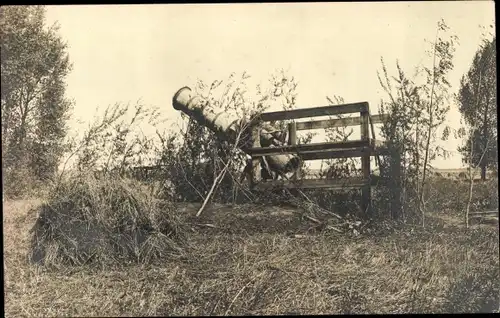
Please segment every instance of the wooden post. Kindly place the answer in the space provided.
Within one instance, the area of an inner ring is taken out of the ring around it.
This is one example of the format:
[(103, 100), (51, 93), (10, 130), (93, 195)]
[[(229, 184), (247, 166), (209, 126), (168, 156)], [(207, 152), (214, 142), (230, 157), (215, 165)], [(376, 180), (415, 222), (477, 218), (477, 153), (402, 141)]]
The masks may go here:
[[(296, 122), (293, 122), (288, 124), (289, 136), (289, 142), (288, 140), (289, 145), (293, 145), (293, 146), (297, 145), (297, 126)], [(294, 180), (300, 179), (300, 168), (299, 168), (294, 175)]]
[(391, 197), (392, 200), (391, 205), (391, 215), (394, 220), (400, 217), (401, 211), (401, 206), (402, 208), (401, 201), (401, 154), (399, 149), (393, 149), (391, 156), (391, 173), (390, 177), (391, 179), (390, 183), (391, 187), (390, 186), (392, 196)]
[[(361, 159), (362, 170), (363, 176), (367, 183), (362, 187), (362, 213), (368, 216), (371, 216), (371, 195), (370, 176), (371, 172), (370, 165), (370, 147), (365, 147), (363, 155)], [(369, 141), (369, 113), (367, 109), (361, 112), (360, 111), (361, 123), (360, 127), (361, 129), (361, 139), (364, 141)]]
[[(251, 169), (250, 186), (252, 190), (256, 184), (260, 181), (261, 177), (261, 170), (260, 159), (259, 157), (255, 157), (252, 155), (251, 165)], [(254, 148), (257, 147), (261, 147), (260, 138), (260, 125), (256, 124), (252, 126), (252, 145)]]

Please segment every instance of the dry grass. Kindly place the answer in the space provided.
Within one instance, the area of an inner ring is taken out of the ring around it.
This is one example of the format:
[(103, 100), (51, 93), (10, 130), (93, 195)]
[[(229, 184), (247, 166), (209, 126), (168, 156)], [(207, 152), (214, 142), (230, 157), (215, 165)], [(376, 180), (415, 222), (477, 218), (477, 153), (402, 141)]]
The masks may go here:
[[(459, 214), (464, 212), (467, 204), (469, 188), (470, 186), (468, 180), (455, 180), (443, 178), (435, 178), (428, 186), (426, 196), (429, 202), (426, 207), (432, 211), (445, 211), (451, 214)], [(471, 205), (472, 211), (481, 211), (494, 210), (498, 209), (498, 179), (490, 179), (485, 181), (474, 181), (473, 194)]]
[(177, 206), (177, 212), (183, 215), (184, 231), (184, 256), (164, 258), (162, 263), (94, 266), (95, 262), (78, 266), (59, 264), (58, 270), (31, 265), (27, 256), (32, 248), (30, 230), (38, 219), (33, 207), (41, 203), (34, 201), (9, 201), (4, 203), (4, 226), (5, 306), (6, 316), (131, 316), (170, 315), (242, 315), (442, 312), (492, 312), (499, 307), (499, 268), (498, 225), (476, 225), (467, 232), (459, 222), (451, 223), (441, 216), (431, 217), (428, 229), (402, 228), (373, 234), (343, 235), (315, 231), (314, 224), (300, 219), (300, 213), (291, 209), (245, 206), (236, 208), (215, 206), (205, 211), (201, 219), (194, 218), (198, 205)]
[(136, 262), (148, 264), (156, 260), (177, 256), (183, 251), (179, 243), (182, 242), (182, 231), (179, 227), (179, 220), (172, 205), (154, 198), (136, 182), (119, 178), (107, 178), (97, 179), (91, 176), (71, 176), (61, 184), (37, 210), (39, 216), (32, 230), (31, 251), (30, 259), (35, 263), (40, 263), (48, 267), (59, 268), (66, 265), (88, 265), (101, 267), (114, 264)]

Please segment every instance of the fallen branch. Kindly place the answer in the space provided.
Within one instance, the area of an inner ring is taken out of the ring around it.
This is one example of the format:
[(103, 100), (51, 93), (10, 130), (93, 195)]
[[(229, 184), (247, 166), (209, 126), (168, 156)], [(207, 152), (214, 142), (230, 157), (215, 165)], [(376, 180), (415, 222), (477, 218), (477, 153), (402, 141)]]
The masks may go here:
[(266, 272), (264, 271), (259, 274), (251, 280), (244, 286), (242, 287), (232, 300), (226, 311), (224, 315), (227, 316), (232, 306), (236, 300), (243, 291), (246, 288), (252, 283), (254, 282), (261, 276)]

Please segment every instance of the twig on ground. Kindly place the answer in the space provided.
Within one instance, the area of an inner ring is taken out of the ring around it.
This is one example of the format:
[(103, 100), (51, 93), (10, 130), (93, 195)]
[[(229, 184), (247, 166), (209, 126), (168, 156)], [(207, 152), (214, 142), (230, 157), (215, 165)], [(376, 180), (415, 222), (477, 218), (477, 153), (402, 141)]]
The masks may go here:
[(255, 282), (256, 279), (261, 276), (265, 272), (263, 272), (258, 275), (252, 280), (248, 282), (245, 286), (242, 287), (232, 300), (226, 311), (224, 315), (227, 316), (230, 311), (231, 308), (233, 304), (239, 296), (243, 291), (246, 288), (252, 283)]
[(325, 227), (327, 228), (325, 229), (332, 230), (333, 230), (339, 233), (343, 233), (343, 231), (335, 227), (329, 225)]
[(315, 210), (324, 214), (329, 214), (341, 220), (344, 219), (339, 215), (337, 214), (322, 208), (318, 205), (310, 200), (299, 188), (298, 192), (302, 194), (307, 200), (309, 202), (304, 202), (292, 195), (290, 191), (287, 188), (286, 191), (290, 198), (292, 198), (289, 202), (299, 207), (308, 211)]
[(316, 223), (320, 224), (322, 222), (317, 219), (307, 215), (304, 215), (304, 217)]
[(195, 223), (195, 225), (202, 227), (216, 228), (216, 226), (212, 224), (205, 224), (199, 223)]

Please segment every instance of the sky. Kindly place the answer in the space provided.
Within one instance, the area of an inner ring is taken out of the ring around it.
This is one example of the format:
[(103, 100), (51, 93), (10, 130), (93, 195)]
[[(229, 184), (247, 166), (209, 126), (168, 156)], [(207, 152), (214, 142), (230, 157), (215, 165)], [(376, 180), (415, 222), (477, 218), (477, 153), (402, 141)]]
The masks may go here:
[[(47, 24), (58, 22), (60, 35), (68, 42), (68, 52), (74, 68), (67, 78), (67, 95), (75, 101), (74, 115), (70, 123), (73, 132), (81, 131), (94, 116), (96, 109), (101, 113), (109, 104), (141, 101), (145, 104), (159, 107), (167, 121), (160, 129), (174, 129), (183, 123), (179, 112), (172, 108), (172, 98), (176, 91), (184, 86), (194, 87), (197, 78), (208, 82), (225, 78), (232, 72), (240, 73), (245, 71), (251, 75), (249, 85), (264, 84), (276, 70), (283, 69), (298, 81), (297, 108), (302, 108), (327, 105), (325, 96), (341, 95), (346, 103), (368, 101), (374, 114), (381, 99), (386, 97), (377, 79), (377, 72), (381, 66), (379, 58), (383, 57), (390, 73), (395, 74), (396, 59), (410, 75), (418, 64), (429, 62), (425, 52), (429, 45), (424, 40), (434, 40), (437, 23), (442, 17), (459, 40), (454, 59), (455, 69), (450, 73), (451, 93), (457, 92), (461, 77), (468, 69), (481, 41), (481, 25), (487, 26), (494, 23), (494, 1), (435, 1), (430, 2), (380, 2), (241, 4), (160, 4), (138, 5), (64, 5), (47, 7)], [(437, 168), (458, 168), (462, 166), (461, 158), (455, 150), (462, 141), (452, 138), (441, 145), (456, 154), (450, 158), (437, 160), (432, 163)], [(456, 130), (459, 126), (460, 114), (453, 103), (446, 123)]]

